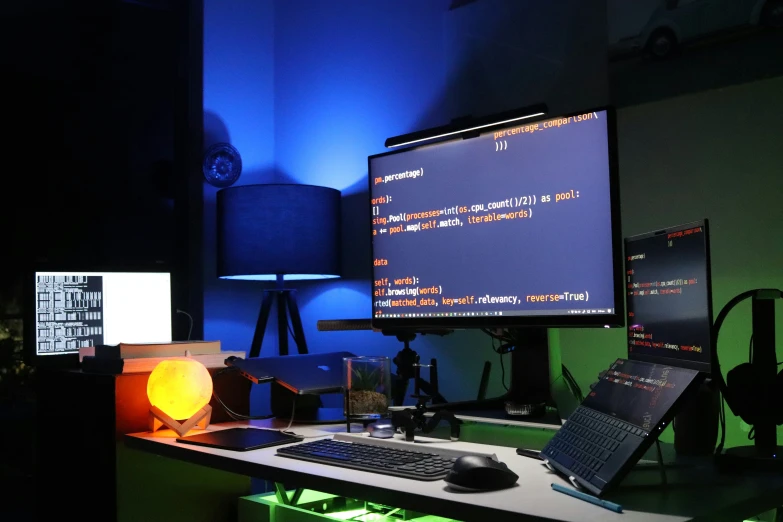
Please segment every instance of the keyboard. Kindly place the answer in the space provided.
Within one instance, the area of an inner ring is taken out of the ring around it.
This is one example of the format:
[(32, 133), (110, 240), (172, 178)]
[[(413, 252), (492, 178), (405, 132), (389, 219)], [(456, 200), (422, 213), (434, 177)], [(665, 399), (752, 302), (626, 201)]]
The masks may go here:
[(323, 439), (277, 448), (277, 455), (307, 461), (364, 471), (424, 481), (435, 481), (445, 478), (456, 459), (434, 453), (388, 447), (358, 442), (349, 442), (331, 439)]
[(643, 437), (647, 435), (643, 430), (622, 421), (600, 413), (594, 410), (580, 406), (569, 418), (556, 435), (541, 452), (541, 457), (554, 460), (589, 483), (606, 463), (629, 435)]

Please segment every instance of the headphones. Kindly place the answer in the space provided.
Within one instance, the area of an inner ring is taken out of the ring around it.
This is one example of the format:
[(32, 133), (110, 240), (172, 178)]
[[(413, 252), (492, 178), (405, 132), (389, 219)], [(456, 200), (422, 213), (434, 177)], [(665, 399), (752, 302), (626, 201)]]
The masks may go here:
[[(783, 369), (778, 374), (774, 381), (767, 382), (759, 376), (758, 367), (750, 362), (740, 364), (728, 372), (725, 382), (719, 364), (717, 345), (720, 329), (729, 312), (739, 303), (749, 298), (771, 300), (783, 298), (783, 292), (776, 289), (755, 289), (739, 294), (727, 303), (718, 315), (714, 324), (711, 342), (712, 356), (712, 378), (716, 381), (725, 400), (732, 412), (748, 424), (753, 425), (770, 414), (772, 419), (778, 425), (783, 425)], [(768, 409), (772, 406), (772, 412)]]

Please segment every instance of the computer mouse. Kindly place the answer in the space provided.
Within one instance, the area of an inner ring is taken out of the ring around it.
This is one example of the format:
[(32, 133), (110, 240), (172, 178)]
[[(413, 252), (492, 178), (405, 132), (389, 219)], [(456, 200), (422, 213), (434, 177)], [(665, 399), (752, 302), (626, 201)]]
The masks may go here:
[(518, 475), (509, 469), (506, 464), (495, 460), (489, 457), (472, 455), (458, 457), (445, 480), (451, 488), (466, 491), (487, 491), (503, 489), (513, 486), (518, 480)]
[(376, 421), (376, 422), (369, 424), (366, 428), (369, 433), (371, 437), (378, 438), (392, 438), (396, 430), (391, 422), (392, 421)]

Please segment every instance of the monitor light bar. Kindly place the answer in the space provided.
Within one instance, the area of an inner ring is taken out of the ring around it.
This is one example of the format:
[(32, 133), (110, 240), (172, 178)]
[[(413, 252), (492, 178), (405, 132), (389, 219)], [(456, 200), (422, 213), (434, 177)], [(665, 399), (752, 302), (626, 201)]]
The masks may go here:
[(472, 132), (490, 127), (497, 126), (545, 115), (547, 111), (547, 106), (540, 104), (519, 110), (511, 111), (484, 118), (478, 120), (472, 119), (462, 122), (462, 125), (451, 124), (422, 131), (407, 134), (387, 139), (385, 143), (386, 148), (391, 148), (438, 139), (454, 135)]

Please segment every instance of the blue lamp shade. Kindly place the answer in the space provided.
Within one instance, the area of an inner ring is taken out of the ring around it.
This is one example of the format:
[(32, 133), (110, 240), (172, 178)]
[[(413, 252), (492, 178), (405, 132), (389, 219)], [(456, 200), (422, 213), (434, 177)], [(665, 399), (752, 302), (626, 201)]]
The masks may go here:
[(277, 280), (279, 275), (283, 280), (336, 278), (340, 276), (341, 193), (335, 189), (317, 186), (293, 184), (258, 184), (230, 187), (217, 192), (217, 269), (219, 278), (249, 280)]

